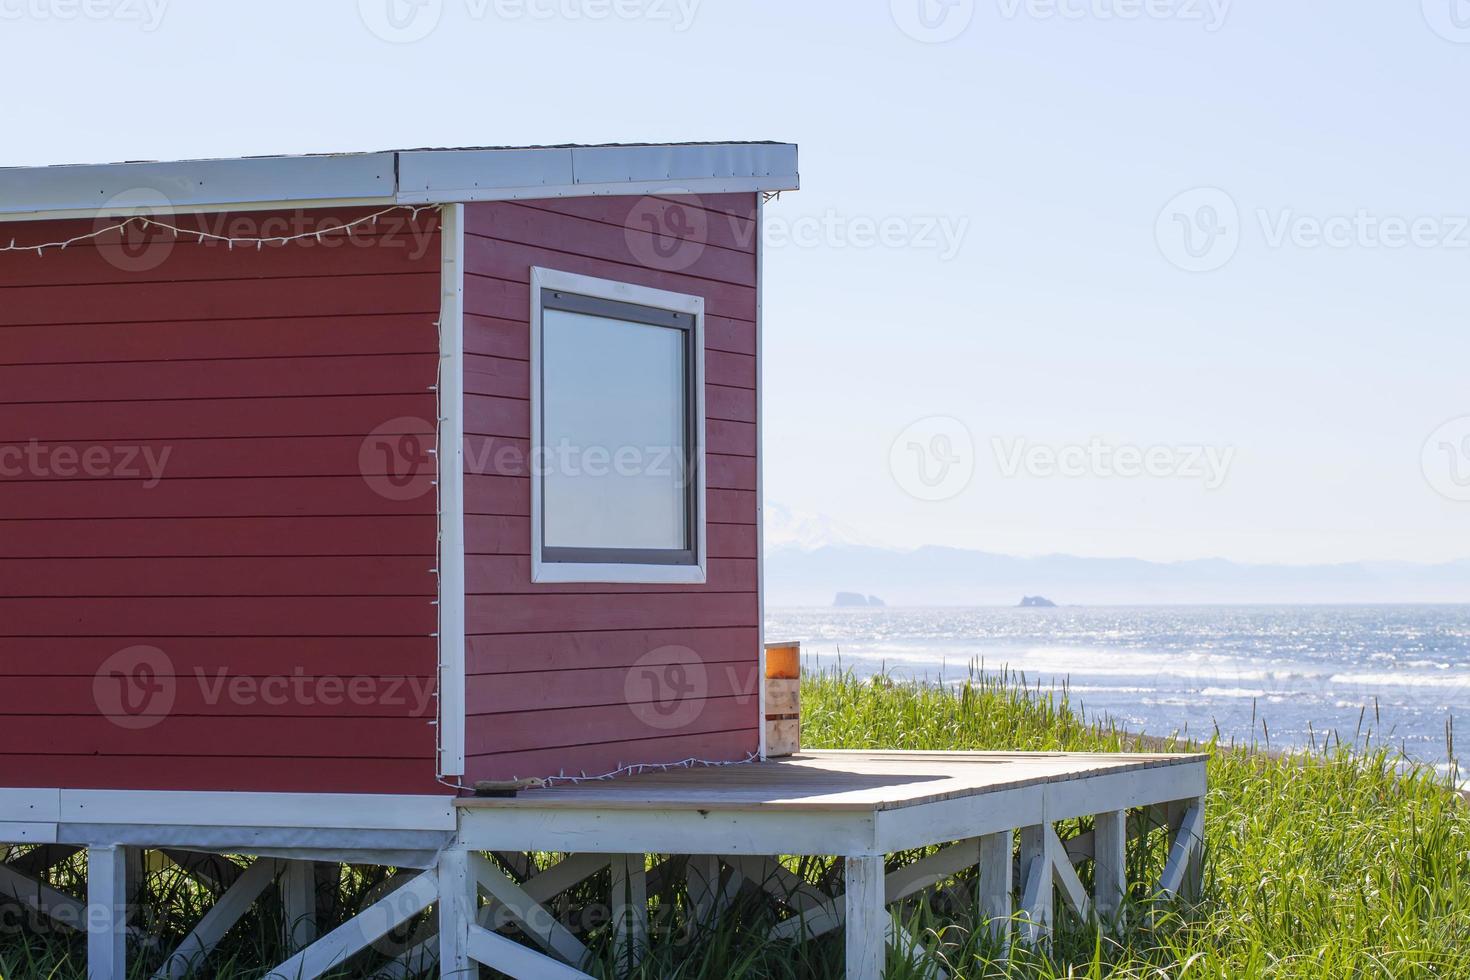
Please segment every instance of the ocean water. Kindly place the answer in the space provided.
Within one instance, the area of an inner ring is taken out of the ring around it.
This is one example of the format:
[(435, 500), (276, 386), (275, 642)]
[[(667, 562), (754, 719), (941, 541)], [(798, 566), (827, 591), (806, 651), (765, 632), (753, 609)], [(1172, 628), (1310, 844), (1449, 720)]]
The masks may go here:
[(1145, 607), (807, 609), (767, 609), (768, 640), (801, 640), (807, 667), (823, 669), (840, 665), (866, 675), (883, 669), (898, 677), (954, 682), (965, 677), (973, 660), (987, 671), (1012, 670), (1045, 687), (1066, 685), (1088, 718), (1109, 717), (1128, 729), (1161, 735), (1177, 732), (1208, 738), (1217, 727), (1223, 740), (1296, 749), (1335, 731), (1344, 742), (1369, 734), (1402, 749), (1412, 759), (1448, 769), (1451, 719), (1470, 721), (1470, 605), (1431, 606)]

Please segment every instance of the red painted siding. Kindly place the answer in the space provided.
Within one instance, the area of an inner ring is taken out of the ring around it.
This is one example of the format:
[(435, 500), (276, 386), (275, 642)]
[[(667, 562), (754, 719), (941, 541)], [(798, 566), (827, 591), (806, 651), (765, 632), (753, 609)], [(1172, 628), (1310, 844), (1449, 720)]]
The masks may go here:
[[(468, 722), (467, 749), (471, 779), (606, 772), (631, 764), (743, 759), (758, 747), (759, 612), (756, 553), (756, 204), (754, 194), (700, 198), (608, 198), (469, 205), (466, 209), (466, 334)], [(704, 586), (531, 584), (530, 481), (524, 464), (529, 446), (529, 271), (533, 265), (705, 297), (709, 580)]]
[[(387, 478), (400, 467), (365, 437), (383, 431), (432, 446), (438, 344), (439, 242), (435, 215), (397, 213), (352, 235), (253, 249), (154, 236), (122, 250), (113, 238), (46, 252), (0, 255), (0, 664), (6, 681), (0, 688), (0, 786), (208, 790), (422, 793), (443, 791), (434, 778), (435, 497), (427, 483), (399, 492)], [(204, 215), (183, 220), (204, 230), (242, 236), (334, 227), (362, 213)], [(91, 224), (27, 223), (6, 226), (6, 237), (43, 243), (91, 231)], [(494, 378), (494, 363), (473, 369)]]

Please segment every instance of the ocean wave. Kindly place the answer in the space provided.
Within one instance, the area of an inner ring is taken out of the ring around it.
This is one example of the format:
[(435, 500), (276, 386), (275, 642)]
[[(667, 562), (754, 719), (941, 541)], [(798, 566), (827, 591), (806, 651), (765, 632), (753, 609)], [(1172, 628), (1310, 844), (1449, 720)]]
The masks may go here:
[(1410, 674), (1387, 671), (1383, 672), (1334, 674), (1327, 681), (1333, 685), (1363, 688), (1398, 687), (1430, 688), (1444, 690), (1457, 690), (1470, 687), (1470, 673), (1459, 671), (1446, 675)]

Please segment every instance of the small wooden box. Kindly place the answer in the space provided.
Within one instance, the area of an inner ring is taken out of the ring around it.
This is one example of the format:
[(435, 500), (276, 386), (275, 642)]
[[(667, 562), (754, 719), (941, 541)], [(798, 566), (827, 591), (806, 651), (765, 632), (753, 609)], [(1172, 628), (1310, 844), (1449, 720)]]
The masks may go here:
[(766, 643), (766, 695), (765, 704), (766, 754), (769, 759), (789, 756), (800, 752), (800, 643), (796, 642)]

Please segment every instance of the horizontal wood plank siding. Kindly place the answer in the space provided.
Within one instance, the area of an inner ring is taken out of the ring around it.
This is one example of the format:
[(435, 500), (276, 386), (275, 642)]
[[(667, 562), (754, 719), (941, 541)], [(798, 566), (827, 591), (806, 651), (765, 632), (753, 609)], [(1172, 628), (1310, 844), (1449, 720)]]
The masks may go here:
[(9, 599), (25, 597), (120, 596), (178, 597), (185, 596), (301, 596), (435, 596), (437, 592), (432, 560), (421, 557), (368, 556), (351, 558), (314, 556), (306, 557), (183, 557), (0, 559), (0, 594)]
[(644, 738), (602, 742), (566, 748), (560, 747), (517, 752), (501, 752), (469, 757), (468, 764), (472, 771), (506, 774), (503, 778), (535, 777), (542, 778), (551, 775), (594, 777), (640, 765), (626, 760), (645, 758), (660, 759), (675, 763), (690, 760), (714, 761), (724, 759), (734, 762), (745, 761), (758, 750), (758, 734), (751, 732), (743, 721), (739, 728), (723, 732), (695, 732), (681, 731)]
[[(475, 779), (609, 772), (628, 765), (672, 763), (691, 758), (740, 762), (758, 748), (758, 610), (756, 546), (755, 196), (725, 195), (718, 198), (601, 198), (469, 205), (466, 209), (466, 446), (469, 777)], [(705, 297), (706, 304), (707, 526), (710, 561), (708, 582), (699, 586), (581, 584), (540, 586), (530, 582), (529, 270), (533, 265)]]
[[(76, 363), (153, 360), (168, 361), (271, 357), (288, 348), (301, 356), (348, 356), (421, 353), (435, 343), (434, 326), (418, 314), (235, 320), (227, 331), (208, 321), (191, 321), (115, 324), (68, 324), (63, 328), (71, 342), (66, 353)], [(20, 326), (8, 328), (0, 355), (0, 364), (48, 363), (56, 357), (56, 326)]]
[[(165, 675), (179, 677), (215, 676), (222, 668), (253, 677), (267, 677), (279, 663), (300, 663), (303, 675), (316, 677), (389, 676), (402, 674), (404, 665), (414, 663), (422, 645), (419, 637), (280, 637), (228, 637), (173, 637), (168, 640)], [(0, 637), (0, 652), (8, 677), (85, 677), (90, 681), (100, 672), (108, 659), (118, 652), (119, 644), (111, 637), (62, 636), (58, 637)]]
[[(348, 234), (337, 229), (368, 211), (193, 215), (178, 220), (205, 232), (247, 237), (325, 231), (322, 240), (233, 248), (155, 229), (122, 245), (106, 238), (44, 253), (0, 254), (0, 681), (0, 786), (159, 790), (403, 793), (445, 792), (435, 779), (436, 506), (432, 470), (437, 385), (440, 246), (436, 211), (396, 212)], [(6, 227), (19, 240), (52, 241), (92, 231), (92, 223), (42, 222)]]
[(423, 414), (426, 407), (432, 413), (434, 401), (423, 393), (407, 395), (374, 394), (371, 398), (329, 397), (190, 399), (185, 407), (171, 401), (130, 401), (110, 403), (101, 411), (95, 403), (48, 402), (44, 404), (8, 405), (0, 418), (0, 443), (50, 442), (80, 440), (166, 440), (243, 438), (270, 439), (304, 436), (349, 436), (361, 440), (364, 432), (432, 434), (431, 419)]
[(753, 626), (735, 627), (614, 630), (600, 630), (576, 632), (536, 632), (470, 637), (467, 653), (468, 672), (471, 677), (484, 674), (516, 674), (540, 671), (574, 671), (610, 667), (632, 667), (651, 650), (679, 647), (691, 649), (706, 663), (750, 663), (749, 646), (758, 640), (758, 630)]
[(72, 519), (53, 521), (0, 520), (0, 552), (8, 558), (88, 558), (262, 556), (306, 557), (321, 556), (419, 556), (432, 562), (437, 523), (433, 515), (404, 515), (391, 517), (347, 517), (333, 516), (260, 518)]

